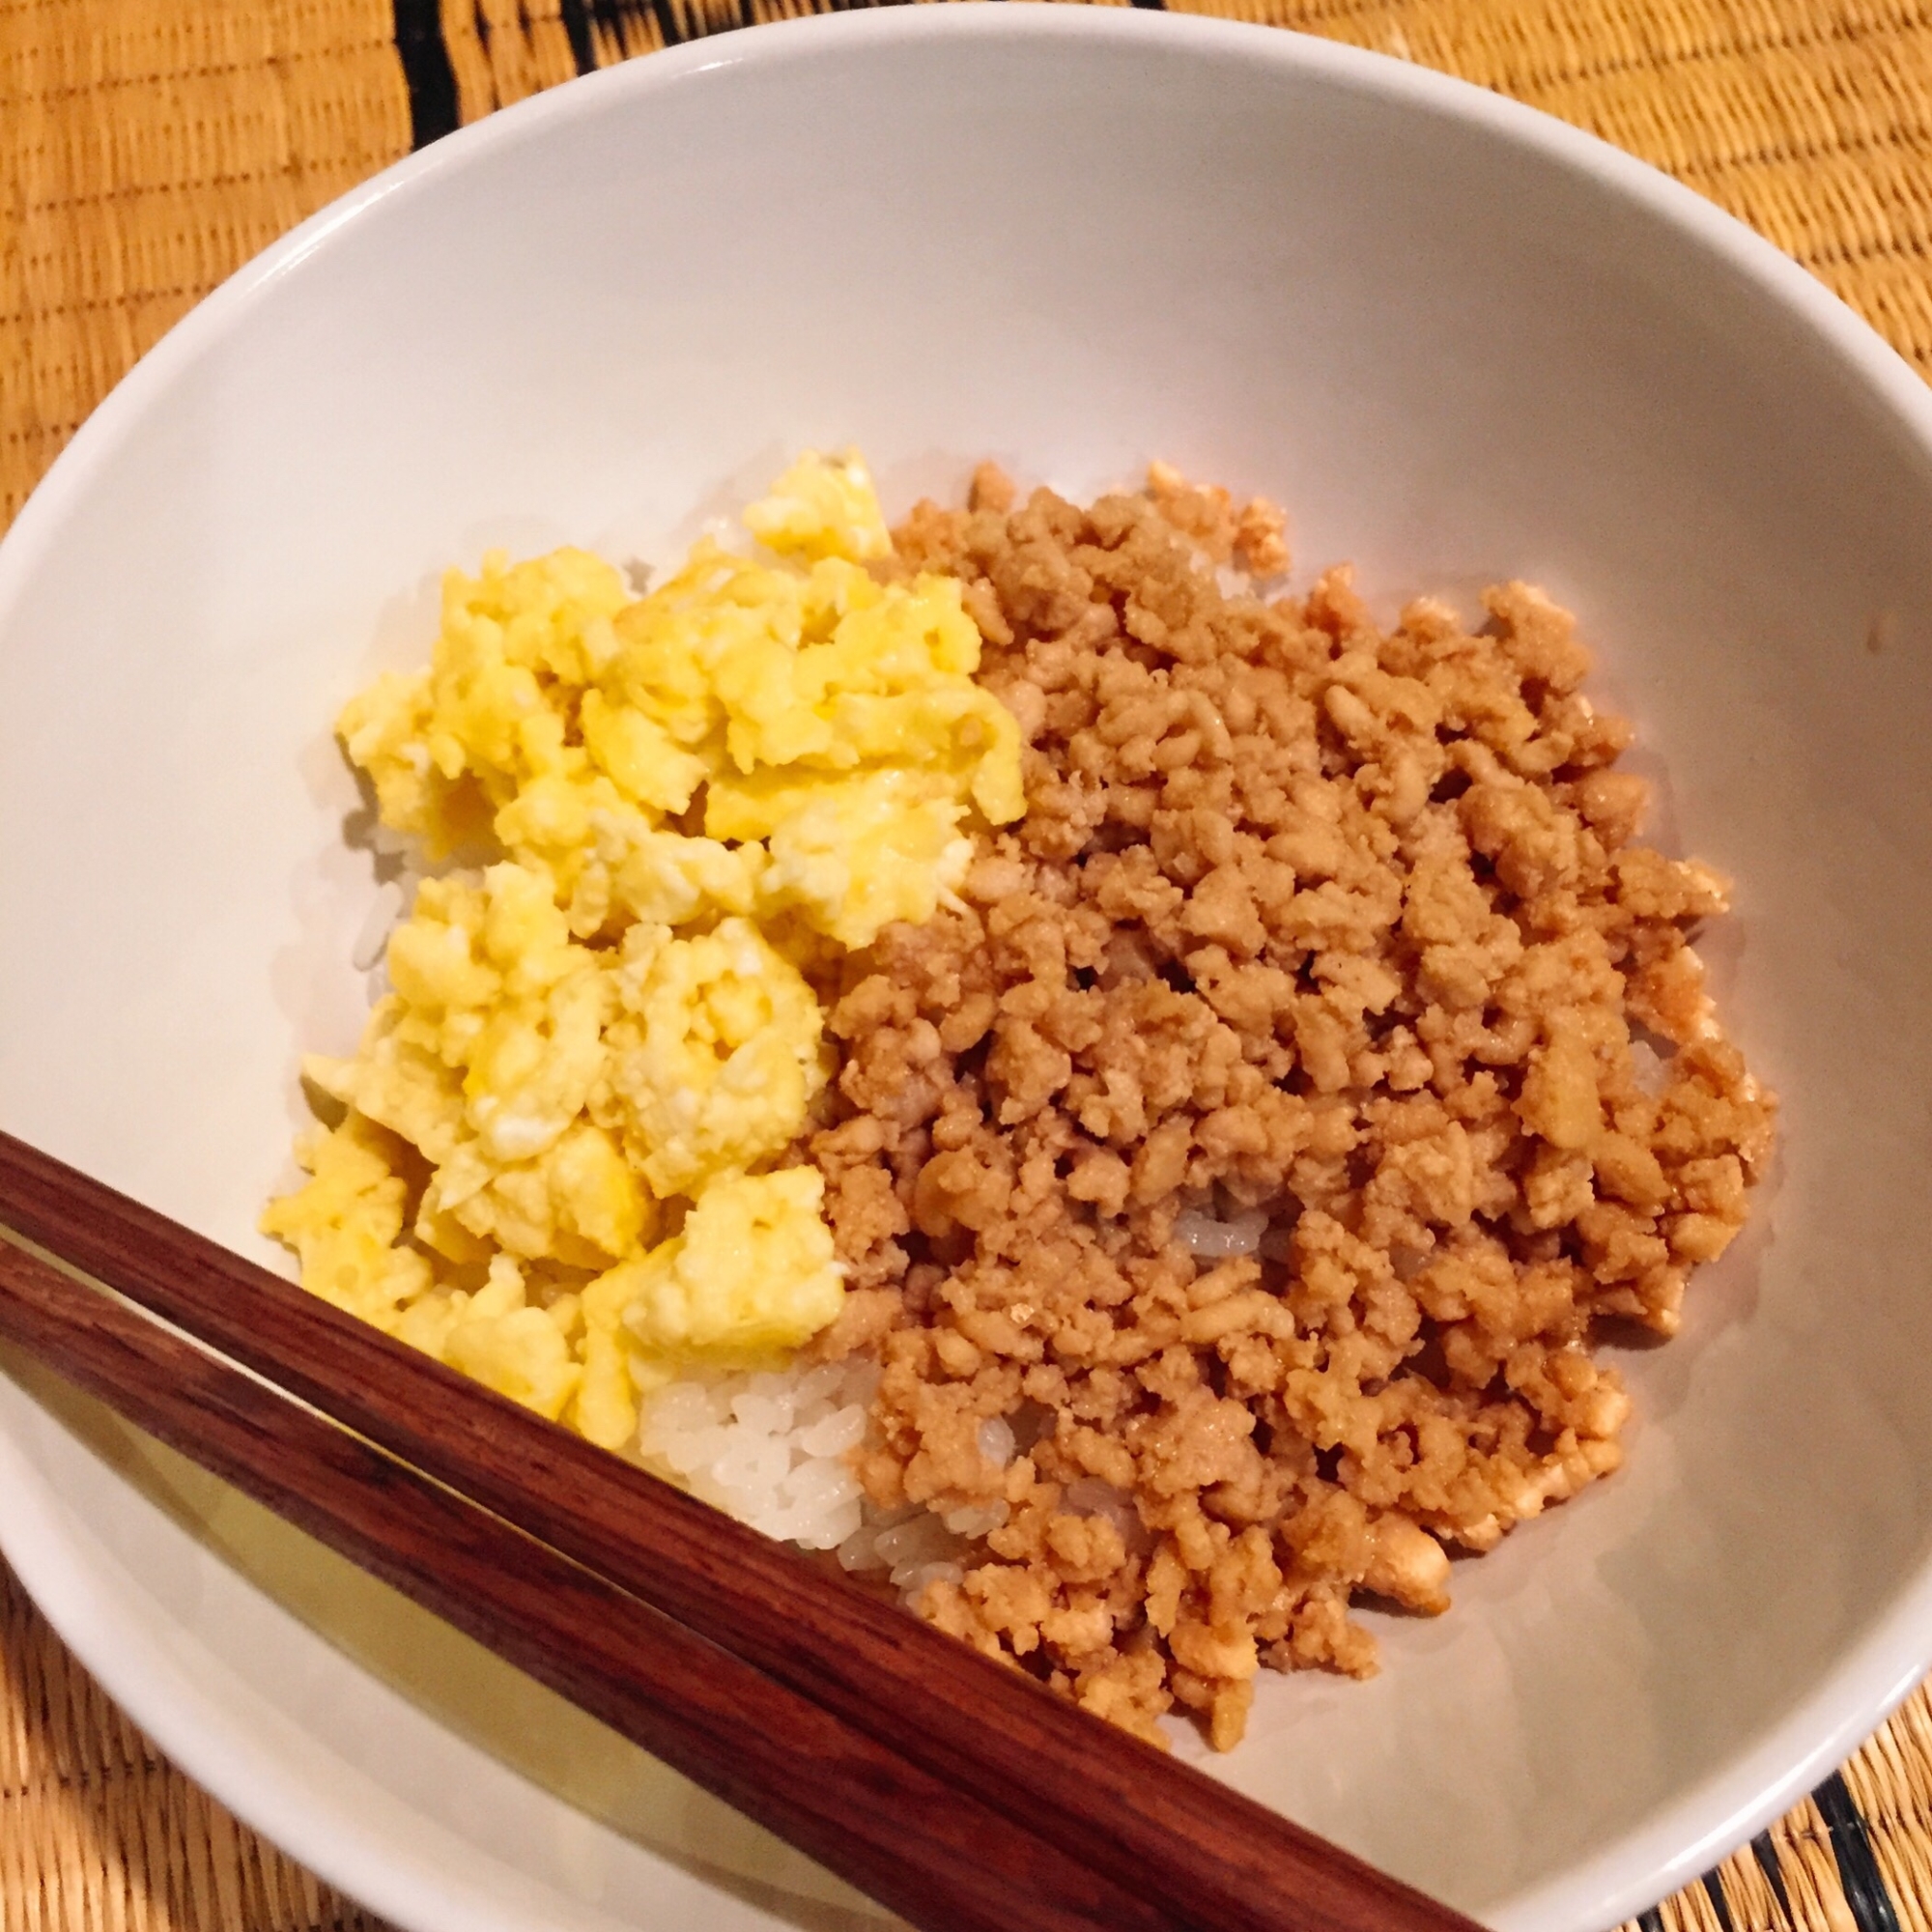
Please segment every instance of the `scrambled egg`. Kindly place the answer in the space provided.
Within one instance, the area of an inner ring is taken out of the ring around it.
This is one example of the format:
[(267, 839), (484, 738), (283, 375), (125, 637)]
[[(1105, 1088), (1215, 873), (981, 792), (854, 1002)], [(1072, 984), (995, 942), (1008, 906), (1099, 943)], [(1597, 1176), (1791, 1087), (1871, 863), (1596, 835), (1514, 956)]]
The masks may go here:
[(697, 1365), (739, 1366), (798, 1347), (836, 1319), (844, 1293), (815, 1169), (779, 1166), (829, 1075), (821, 1003), (807, 974), (897, 921), (927, 920), (964, 870), (971, 822), (1009, 823), (1024, 809), (1014, 719), (974, 681), (981, 641), (952, 579), (882, 584), (865, 568), (892, 544), (864, 465), (806, 456), (745, 517), (773, 561), (700, 543), (681, 571), (639, 599), (607, 562), (569, 548), (515, 566), (492, 554), (476, 580), (450, 573), (432, 667), (416, 675), (386, 674), (347, 704), (337, 726), (348, 754), (373, 783), (382, 819), (444, 867), (488, 862), (425, 879), (386, 952), (390, 984), (352, 1059), (308, 1058), (303, 1074), (343, 1115), (298, 1148), (308, 1182), (266, 1210), (263, 1228), (298, 1249), (305, 1287), (509, 1396), (612, 1447), (635, 1432), (639, 1396)]

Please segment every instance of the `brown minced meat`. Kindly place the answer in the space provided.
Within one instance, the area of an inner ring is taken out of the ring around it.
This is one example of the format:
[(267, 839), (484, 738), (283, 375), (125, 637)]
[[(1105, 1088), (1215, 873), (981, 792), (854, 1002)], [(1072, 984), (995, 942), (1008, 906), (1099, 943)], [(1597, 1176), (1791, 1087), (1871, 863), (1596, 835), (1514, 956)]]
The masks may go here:
[[(1349, 1613), (1362, 1596), (1428, 1614), (1447, 1606), (1448, 1548), (1486, 1551), (1515, 1524), (1617, 1468), (1629, 1397), (1591, 1346), (1619, 1325), (1674, 1333), (1690, 1271), (1732, 1240), (1771, 1142), (1774, 1105), (1717, 1026), (1687, 931), (1726, 906), (1720, 878), (1635, 842), (1647, 788), (1613, 767), (1632, 733), (1579, 693), (1589, 663), (1567, 614), (1522, 583), (1492, 589), (1480, 632), (1428, 601), (1381, 632), (1338, 568), (1302, 598), (1266, 602), (1220, 566), (1281, 569), (1280, 515), (1155, 470), (1150, 490), (1077, 507), (1042, 490), (1023, 502), (989, 466), (963, 512), (921, 504), (897, 535), (899, 568), (956, 574), (987, 642), (982, 676), (1018, 718), (1026, 743), (1027, 815), (984, 844), (955, 906), (923, 926), (894, 926), (849, 967), (830, 1022), (841, 1056), (830, 1122), (810, 1142), (852, 1292), (825, 1351), (875, 1349), (885, 1366), (861, 1472), (872, 1501), (1005, 1518), (916, 1603), (923, 1616), (1147, 1737), (1177, 1702), (1225, 1749), (1241, 1737), (1259, 1666), (1373, 1672), (1376, 1641)], [(1006, 1417), (1019, 1447), (1004, 1466), (983, 1453), (987, 1420)]]

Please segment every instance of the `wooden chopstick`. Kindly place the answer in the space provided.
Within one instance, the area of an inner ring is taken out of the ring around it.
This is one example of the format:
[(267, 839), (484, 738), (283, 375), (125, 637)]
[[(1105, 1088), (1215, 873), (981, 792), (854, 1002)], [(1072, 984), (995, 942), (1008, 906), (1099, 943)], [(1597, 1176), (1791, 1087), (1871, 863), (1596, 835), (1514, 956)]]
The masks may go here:
[(692, 1632), (267, 1385), (6, 1240), (0, 1240), (0, 1333), (159, 1438), (389, 1583), (920, 1925), (985, 1932), (1088, 1932), (1094, 1925), (1175, 1932), (1173, 1918), (959, 1793)]
[(1113, 1874), (1137, 1898), (1201, 1932), (1467, 1932), (1470, 1921), (1137, 1740), (1072, 1708), (1019, 1672), (1004, 1668), (616, 1458), (474, 1384), (265, 1270), (5, 1134), (0, 1134), (0, 1222), (533, 1538), (717, 1645), (929, 1776), (1095, 1872)]

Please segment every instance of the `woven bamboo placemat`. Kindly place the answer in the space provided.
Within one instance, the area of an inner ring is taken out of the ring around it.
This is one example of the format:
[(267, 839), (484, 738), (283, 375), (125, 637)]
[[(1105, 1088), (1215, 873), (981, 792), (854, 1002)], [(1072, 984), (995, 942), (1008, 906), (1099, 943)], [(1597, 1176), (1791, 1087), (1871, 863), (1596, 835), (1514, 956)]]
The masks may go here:
[[(571, 75), (703, 34), (822, 8), (819, 0), (0, 0), (0, 527), (10, 519), (72, 430), (138, 355), (215, 283), (292, 224), (412, 148)], [(1167, 0), (1171, 6), (1300, 28), (1441, 68), (1555, 113), (1656, 163), (1741, 216), (1820, 276), (1932, 378), (1932, 0)], [(0, 1932), (384, 1932), (378, 1921), (271, 1849), (169, 1766), (89, 1681), (0, 1567)], [(1932, 1702), (1921, 1689), (1838, 1776), (1719, 1870), (1636, 1921), (1651, 1932), (1932, 1932)]]

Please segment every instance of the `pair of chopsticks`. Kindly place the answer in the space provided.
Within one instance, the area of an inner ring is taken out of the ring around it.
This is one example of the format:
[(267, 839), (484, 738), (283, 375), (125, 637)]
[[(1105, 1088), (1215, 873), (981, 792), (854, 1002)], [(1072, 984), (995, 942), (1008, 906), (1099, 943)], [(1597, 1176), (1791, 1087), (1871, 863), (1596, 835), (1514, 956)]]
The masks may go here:
[(19, 1141), (0, 1132), (0, 1333), (141, 1427), (411, 1597), (929, 1932), (1469, 1932), (1471, 1922), (1249, 1801), (652, 1477)]

